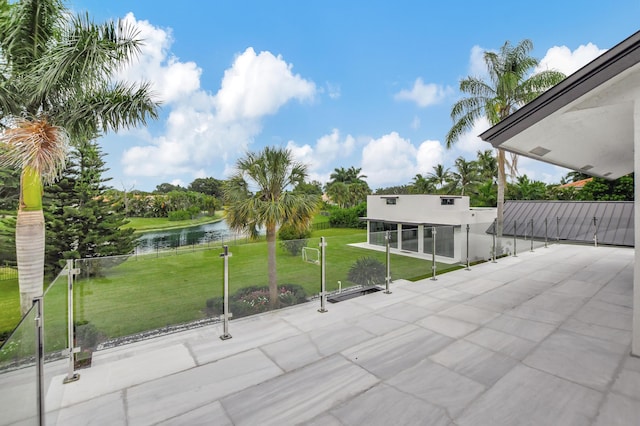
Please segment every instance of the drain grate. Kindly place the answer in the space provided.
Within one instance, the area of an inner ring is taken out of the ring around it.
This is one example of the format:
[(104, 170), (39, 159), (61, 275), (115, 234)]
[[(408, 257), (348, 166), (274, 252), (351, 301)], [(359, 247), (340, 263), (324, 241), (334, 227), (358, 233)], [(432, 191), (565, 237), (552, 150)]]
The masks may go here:
[(362, 288), (355, 290), (347, 291), (329, 296), (326, 300), (331, 303), (336, 303), (358, 297), (368, 294), (376, 292), (381, 291), (381, 288), (375, 287), (365, 287), (367, 288)]

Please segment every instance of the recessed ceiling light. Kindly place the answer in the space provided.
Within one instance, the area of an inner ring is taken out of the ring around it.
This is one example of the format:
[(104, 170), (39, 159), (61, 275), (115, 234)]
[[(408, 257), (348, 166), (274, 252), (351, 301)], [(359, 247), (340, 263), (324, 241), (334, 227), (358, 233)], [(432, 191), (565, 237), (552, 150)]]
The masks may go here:
[(591, 165), (586, 165), (580, 168), (582, 169), (579, 170), (586, 171), (587, 171), (593, 168), (595, 166)]
[(539, 156), (543, 156), (546, 154), (550, 152), (550, 150), (539, 146), (529, 151), (529, 153)]
[(610, 172), (605, 173), (603, 176), (606, 177), (610, 176), (612, 173)]

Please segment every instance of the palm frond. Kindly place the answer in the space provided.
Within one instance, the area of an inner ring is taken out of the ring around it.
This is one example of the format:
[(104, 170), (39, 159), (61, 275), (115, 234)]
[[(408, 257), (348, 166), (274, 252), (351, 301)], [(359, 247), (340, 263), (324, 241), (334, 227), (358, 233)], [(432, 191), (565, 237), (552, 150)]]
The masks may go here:
[(7, 130), (0, 136), (0, 143), (4, 148), (0, 161), (0, 166), (19, 168), (29, 167), (41, 175), (45, 183), (52, 183), (64, 169), (68, 148), (68, 136), (64, 128), (50, 125), (45, 119), (39, 120), (20, 120), (15, 127)]

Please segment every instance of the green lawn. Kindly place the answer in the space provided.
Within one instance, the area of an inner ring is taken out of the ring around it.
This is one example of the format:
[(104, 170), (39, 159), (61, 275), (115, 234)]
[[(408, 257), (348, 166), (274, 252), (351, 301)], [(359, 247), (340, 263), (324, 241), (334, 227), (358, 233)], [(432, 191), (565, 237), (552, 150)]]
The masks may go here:
[[(102, 339), (112, 338), (204, 318), (207, 299), (222, 295), (223, 274), (220, 248), (210, 249), (196, 249), (142, 256), (121, 257), (116, 260), (106, 258), (89, 260), (94, 263), (90, 269), (88, 262), (77, 264), (83, 271), (92, 270), (99, 272), (97, 276), (77, 278), (75, 285), (75, 322), (89, 322), (98, 332)], [(344, 288), (354, 284), (347, 282), (348, 269), (360, 257), (373, 257), (384, 263), (386, 253), (355, 247), (348, 244), (366, 242), (366, 230), (330, 228), (318, 231), (308, 240), (307, 247), (319, 248), (320, 236), (326, 237), (326, 284), (329, 291), (337, 289), (339, 280)], [(230, 246), (229, 275), (231, 294), (244, 286), (268, 284), (266, 241)], [(297, 284), (303, 286), (309, 297), (320, 292), (320, 265), (303, 261), (301, 256), (292, 256), (278, 245), (277, 260), (278, 282), (282, 284)], [(66, 306), (66, 277), (61, 277), (54, 287), (49, 289), (45, 298), (45, 308), (48, 315), (48, 346), (64, 345), (64, 322)], [(392, 279), (414, 279), (431, 274), (431, 263), (426, 260), (396, 255), (391, 255)], [(10, 284), (0, 283), (0, 307), (3, 313), (0, 331), (11, 329), (17, 321), (18, 303), (17, 281)], [(439, 272), (457, 268), (444, 264), (437, 264)], [(13, 310), (17, 315), (8, 315)]]

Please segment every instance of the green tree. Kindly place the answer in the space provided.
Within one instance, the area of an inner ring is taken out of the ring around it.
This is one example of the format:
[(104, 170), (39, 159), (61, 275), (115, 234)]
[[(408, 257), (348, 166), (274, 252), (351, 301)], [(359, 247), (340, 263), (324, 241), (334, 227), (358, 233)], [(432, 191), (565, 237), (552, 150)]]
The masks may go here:
[(258, 153), (250, 152), (236, 162), (236, 171), (224, 185), (224, 199), (227, 206), (227, 222), (232, 229), (246, 232), (255, 239), (261, 226), (265, 228), (268, 251), (268, 271), (270, 303), (274, 309), (278, 305), (276, 260), (276, 230), (279, 225), (285, 225), (300, 229), (306, 228), (318, 208), (320, 197), (306, 194), (295, 194), (287, 189), (303, 182), (307, 175), (307, 166), (294, 161), (291, 152), (286, 149), (266, 147)]
[(167, 194), (173, 192), (175, 192), (186, 191), (187, 189), (180, 186), (181, 185), (176, 185), (169, 183), (162, 183), (158, 185), (157, 185), (154, 191), (152, 192), (155, 194)]
[(19, 200), (20, 173), (14, 169), (8, 168), (0, 168), (0, 210), (5, 210), (14, 211), (18, 208)]
[(73, 16), (59, 0), (23, 0), (0, 8), (0, 86), (0, 118), (12, 126), (0, 136), (0, 142), (5, 146), (0, 166), (11, 166), (21, 170), (21, 190), (16, 229), (16, 249), (18, 262), (22, 313), (30, 308), (33, 298), (42, 295), (43, 285), (45, 236), (42, 206), (42, 184), (53, 182), (64, 166), (68, 141), (76, 143), (92, 139), (101, 132), (136, 126), (157, 115), (157, 104), (152, 101), (148, 84), (132, 85), (114, 81), (114, 73), (139, 53), (140, 42), (136, 37), (136, 29), (121, 22), (93, 23), (86, 14)]
[(432, 180), (425, 177), (420, 174), (416, 174), (411, 185), (412, 189), (411, 193), (418, 194), (429, 194), (434, 192), (436, 188)]
[(361, 169), (352, 166), (348, 169), (341, 168), (335, 168), (334, 171), (330, 176), (330, 181), (326, 186), (326, 192), (333, 202), (342, 208), (349, 208), (366, 201), (366, 196), (371, 194), (371, 190), (365, 179), (366, 175), (361, 174)]
[(295, 186), (293, 190), (294, 193), (299, 193), (315, 195), (321, 196), (323, 194), (321, 182), (315, 181), (310, 182), (302, 182)]
[[(484, 58), (489, 78), (488, 82), (476, 77), (466, 77), (460, 81), (459, 90), (468, 96), (459, 100), (452, 106), (451, 117), (454, 123), (445, 138), (447, 147), (451, 148), (463, 134), (471, 130), (476, 120), (485, 117), (491, 125), (495, 125), (523, 105), (529, 102), (554, 85), (564, 79), (564, 74), (550, 70), (531, 75), (531, 71), (538, 65), (538, 60), (528, 54), (534, 47), (530, 40), (524, 40), (514, 46), (507, 41), (498, 52), (484, 51)], [(497, 153), (498, 177), (497, 211), (498, 235), (501, 236), (504, 218), (504, 194), (506, 186), (506, 169), (505, 152), (499, 149)]]
[(438, 164), (435, 166), (433, 166), (433, 172), (430, 172), (426, 177), (433, 182), (437, 191), (443, 191), (446, 185), (451, 179), (451, 173), (449, 168), (445, 168), (443, 164)]
[(497, 161), (492, 150), (486, 150), (482, 151), (478, 151), (476, 161), (480, 177), (483, 181), (488, 180), (493, 183), (497, 183), (498, 175), (498, 170)]
[(630, 174), (615, 180), (608, 180), (601, 178), (595, 178), (584, 186), (576, 195), (577, 199), (587, 201), (634, 201), (634, 174)]
[(189, 191), (199, 192), (207, 195), (214, 196), (220, 198), (223, 196), (223, 189), (222, 191), (223, 181), (211, 177), (205, 178), (196, 178), (188, 187)]
[(460, 194), (464, 196), (466, 190), (467, 194), (479, 181), (479, 175), (475, 161), (467, 161), (462, 157), (458, 157), (455, 161), (455, 171), (451, 173), (451, 180), (457, 190), (459, 190)]
[(121, 229), (126, 222), (123, 213), (116, 212), (112, 207), (110, 199), (105, 196), (109, 179), (102, 176), (108, 170), (103, 159), (104, 155), (95, 141), (91, 141), (74, 148), (71, 152), (68, 164), (61, 178), (45, 190), (45, 217), (48, 223), (47, 234), (46, 267), (55, 270), (61, 266), (60, 260), (69, 259), (99, 257), (126, 254), (130, 253), (135, 246), (134, 229)]

